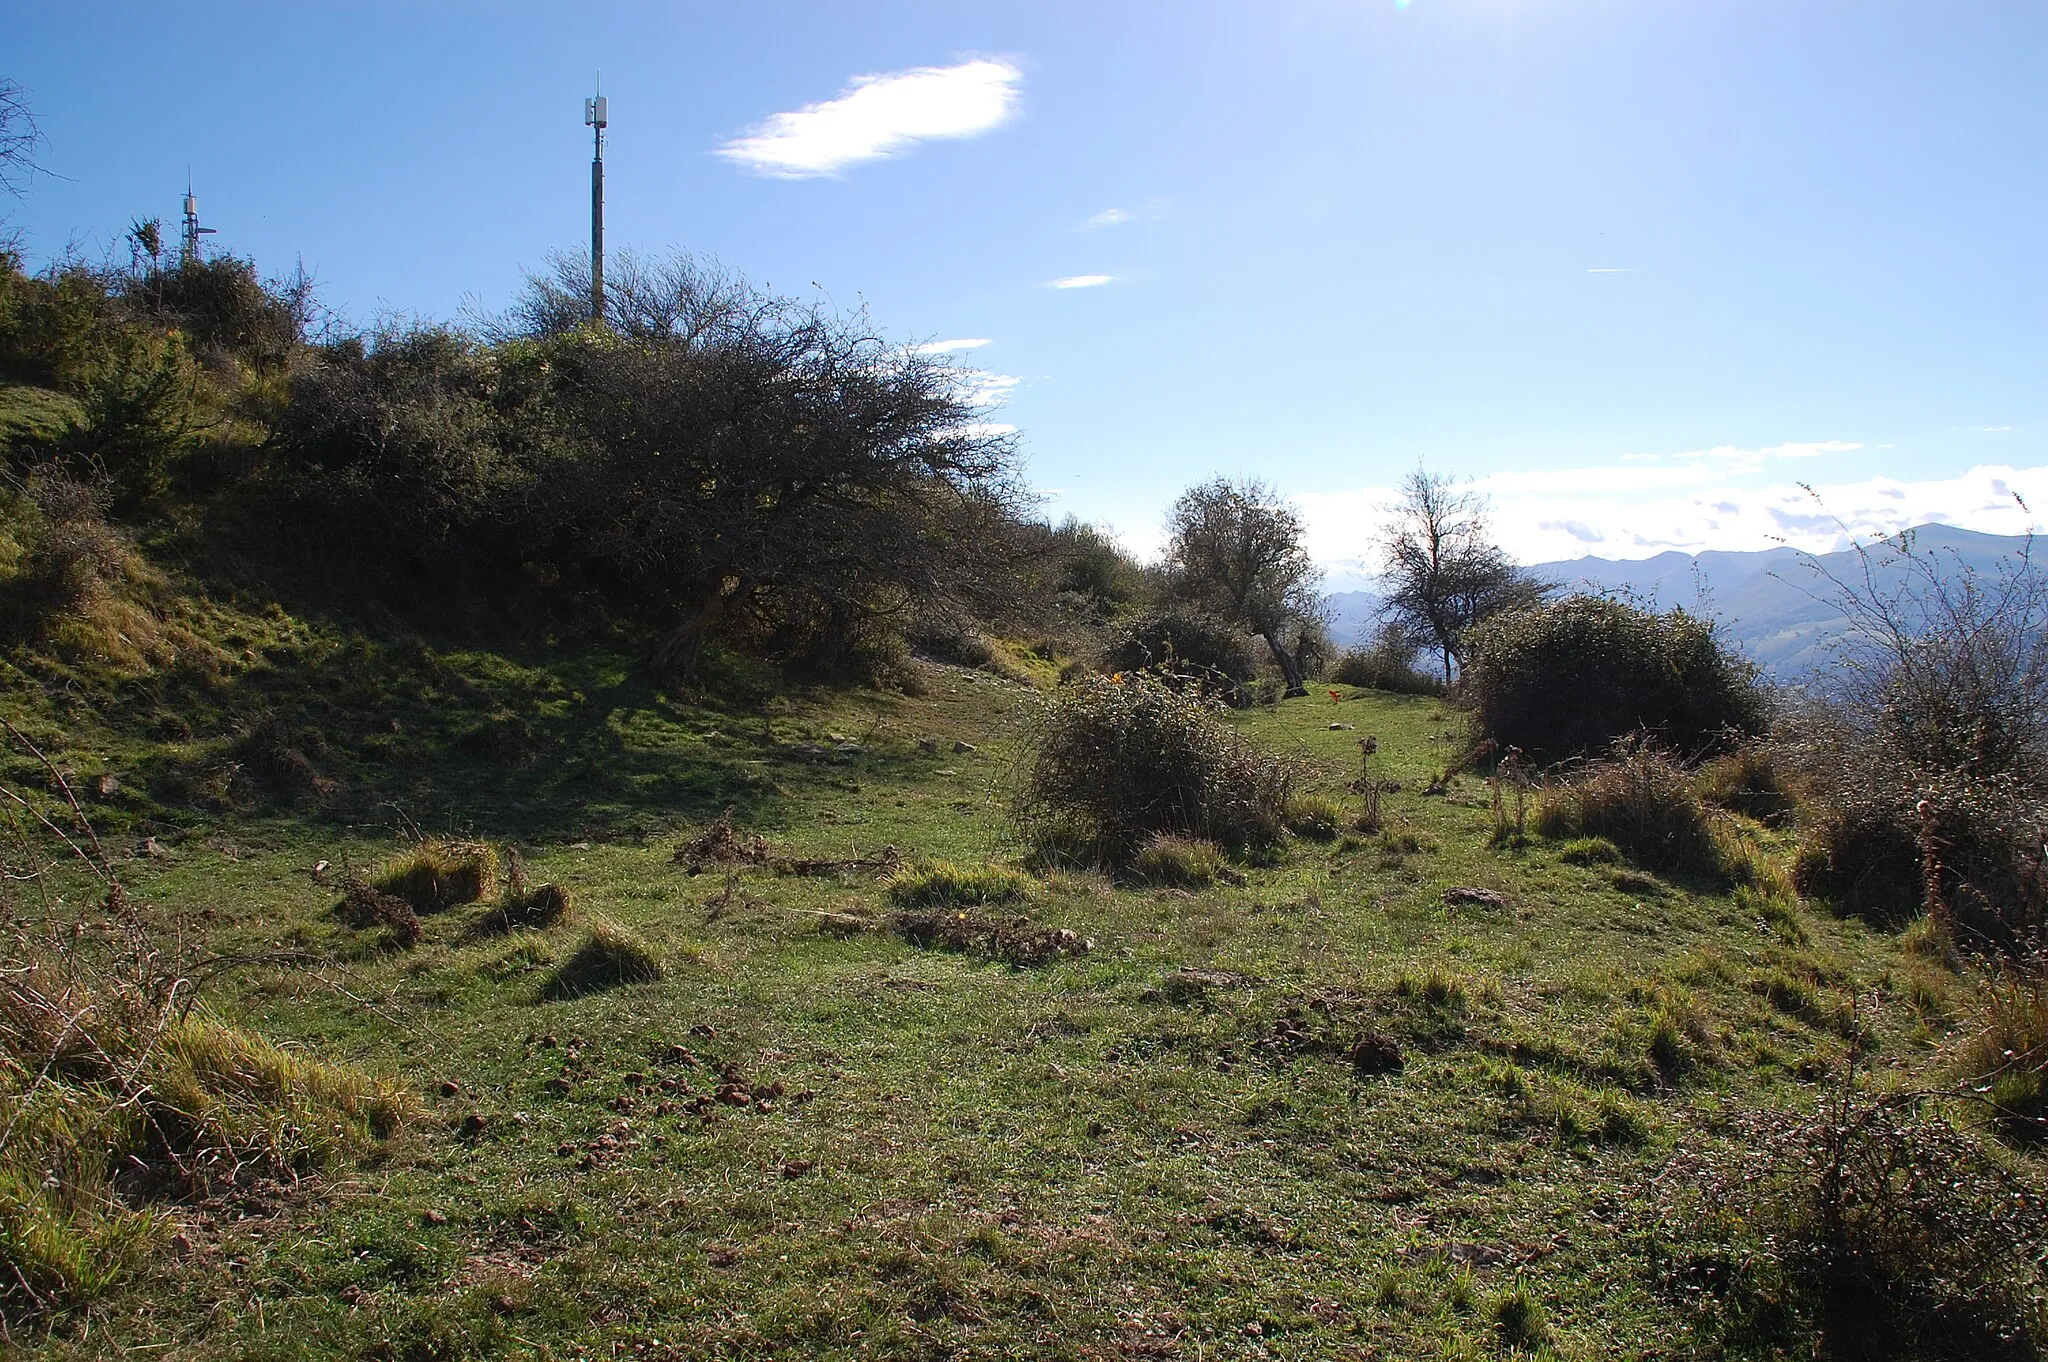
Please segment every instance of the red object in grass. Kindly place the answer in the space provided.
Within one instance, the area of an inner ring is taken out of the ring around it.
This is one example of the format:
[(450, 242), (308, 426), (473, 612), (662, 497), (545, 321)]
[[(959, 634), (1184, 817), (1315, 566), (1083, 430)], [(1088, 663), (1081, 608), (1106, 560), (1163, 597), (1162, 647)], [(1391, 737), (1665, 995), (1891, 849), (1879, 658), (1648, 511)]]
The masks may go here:
[(1330, 689), (1329, 694), (1333, 704), (1340, 702), (1341, 696), (1339, 691), (1335, 689)]

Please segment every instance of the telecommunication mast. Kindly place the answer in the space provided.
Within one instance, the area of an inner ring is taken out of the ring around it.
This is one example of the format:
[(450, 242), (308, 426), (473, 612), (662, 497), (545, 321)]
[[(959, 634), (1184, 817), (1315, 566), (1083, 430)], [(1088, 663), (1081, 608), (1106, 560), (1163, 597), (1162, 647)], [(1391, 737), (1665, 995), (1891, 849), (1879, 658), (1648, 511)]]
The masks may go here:
[(608, 120), (608, 101), (601, 93), (601, 72), (598, 83), (598, 93), (584, 101), (584, 122), (594, 130), (594, 153), (591, 182), (591, 311), (593, 320), (602, 322), (604, 318), (603, 250), (604, 167), (603, 162), (604, 135)]

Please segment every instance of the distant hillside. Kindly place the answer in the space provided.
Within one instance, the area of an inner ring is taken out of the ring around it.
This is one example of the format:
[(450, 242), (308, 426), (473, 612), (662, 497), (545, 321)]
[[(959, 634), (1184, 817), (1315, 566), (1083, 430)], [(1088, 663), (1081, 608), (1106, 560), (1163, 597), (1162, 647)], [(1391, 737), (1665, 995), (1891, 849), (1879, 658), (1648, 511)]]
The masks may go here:
[[(1774, 675), (1790, 679), (1809, 672), (1823, 661), (1826, 644), (1841, 633), (1847, 621), (1831, 603), (1823, 571), (1847, 582), (1862, 575), (1856, 552), (1846, 550), (1809, 559), (1794, 549), (1781, 547), (1753, 552), (1710, 551), (1693, 556), (1674, 551), (1641, 560), (1580, 559), (1532, 565), (1531, 571), (1568, 589), (1626, 594), (1661, 608), (1680, 606), (1718, 618), (1733, 641)], [(1992, 535), (1931, 523), (1916, 529), (1919, 546), (1983, 573), (2025, 546), (2023, 537)], [(1382, 598), (1369, 591), (1351, 591), (1332, 596), (1336, 638), (1347, 646), (1363, 639), (1375, 623)]]

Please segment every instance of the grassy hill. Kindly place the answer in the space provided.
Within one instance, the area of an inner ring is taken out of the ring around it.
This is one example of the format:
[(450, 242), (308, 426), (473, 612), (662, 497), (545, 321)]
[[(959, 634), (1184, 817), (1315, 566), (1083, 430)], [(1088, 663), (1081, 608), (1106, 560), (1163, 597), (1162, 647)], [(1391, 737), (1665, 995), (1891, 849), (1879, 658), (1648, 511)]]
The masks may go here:
[[(1019, 863), (1006, 812), (1024, 725), (1042, 693), (989, 672), (929, 665), (926, 695), (735, 688), (741, 699), (676, 701), (644, 689), (602, 651), (568, 658), (368, 643), (257, 610), (216, 672), (218, 730), (150, 737), (160, 679), (131, 678), (78, 702), (50, 678), (14, 671), (81, 787), (112, 774), (102, 805), (129, 892), (226, 953), (290, 960), (223, 973), (204, 1004), (297, 1052), (361, 1065), (417, 1093), (422, 1110), (373, 1162), (166, 1210), (152, 1256), (87, 1314), (28, 1345), (45, 1356), (318, 1357), (1487, 1356), (1507, 1347), (1582, 1358), (1684, 1354), (1698, 1317), (1658, 1257), (1673, 1159), (1740, 1156), (1762, 1110), (1806, 1111), (1843, 1084), (1854, 1037), (1864, 1084), (1926, 1080), (1970, 989), (1944, 966), (1854, 922), (1667, 880), (1572, 845), (1496, 838), (1489, 787), (1472, 776), (1425, 794), (1465, 731), (1436, 701), (1364, 693), (1290, 701), (1237, 719), (1262, 741), (1305, 757), (1322, 792), (1348, 801), (1362, 734), (1380, 738), (1379, 775), (1396, 782), (1383, 835), (1291, 840), (1278, 860), (1193, 891), (1061, 871), (1030, 876), (1018, 901), (941, 911), (1073, 931), (1093, 949), (1025, 966), (892, 926), (885, 871), (819, 862)], [(373, 867), (422, 830), (516, 847), (525, 877), (568, 889), (570, 918), (544, 931), (492, 931), (486, 903), (433, 913), (410, 951), (336, 918), (338, 867)], [(663, 977), (562, 999), (549, 983), (598, 920), (650, 946)], [(724, 866), (677, 853), (727, 803), (770, 858)], [(227, 766), (210, 809), (165, 803), (177, 775)], [(269, 729), (234, 728), (244, 695), (263, 697)], [(1766, 856), (1779, 834), (1744, 825)]]

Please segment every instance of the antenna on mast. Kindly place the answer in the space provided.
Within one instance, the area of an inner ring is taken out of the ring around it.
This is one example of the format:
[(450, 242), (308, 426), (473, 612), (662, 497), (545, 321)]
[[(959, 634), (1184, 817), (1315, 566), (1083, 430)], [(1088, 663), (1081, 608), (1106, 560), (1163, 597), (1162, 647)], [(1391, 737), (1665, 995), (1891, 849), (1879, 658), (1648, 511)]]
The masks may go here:
[(603, 162), (604, 134), (608, 121), (608, 102), (601, 92), (601, 69), (597, 77), (597, 93), (584, 101), (584, 123), (594, 129), (594, 150), (591, 185), (591, 313), (593, 320), (601, 323), (604, 318), (603, 253)]
[(216, 229), (201, 226), (198, 214), (197, 201), (193, 191), (190, 171), (188, 167), (188, 189), (183, 201), (183, 232), (181, 250), (181, 265), (198, 263), (201, 236), (215, 233)]

